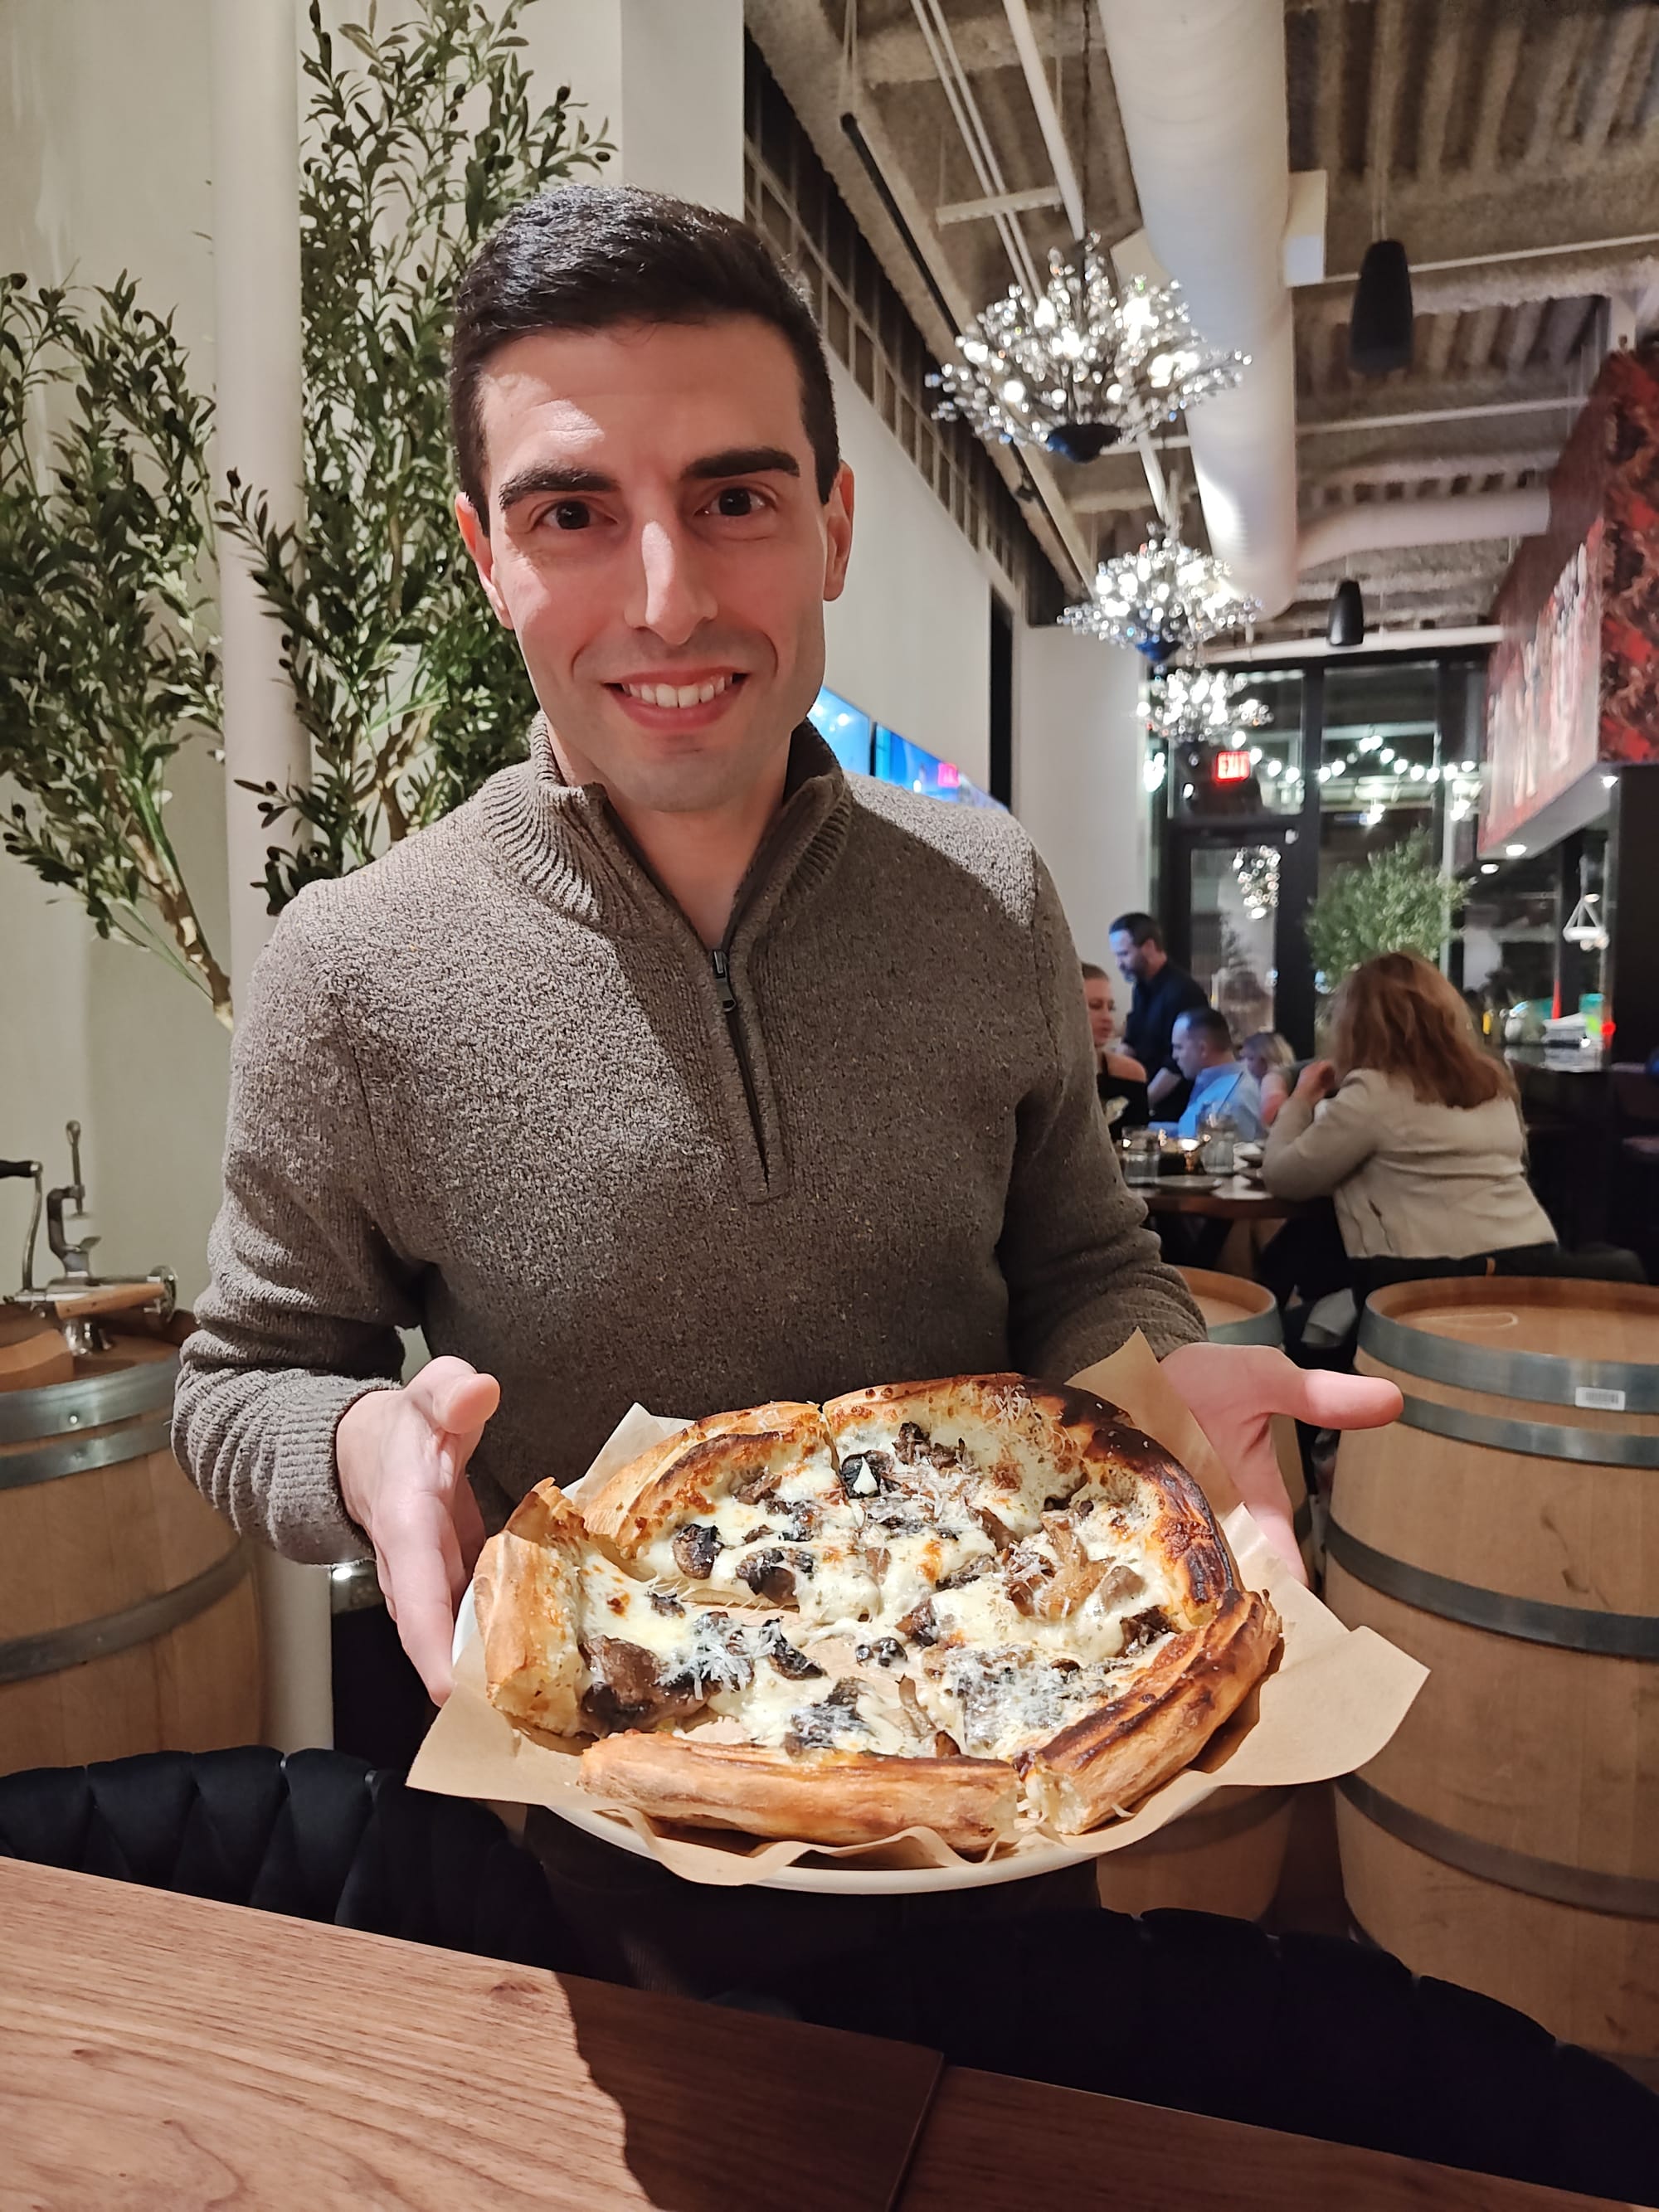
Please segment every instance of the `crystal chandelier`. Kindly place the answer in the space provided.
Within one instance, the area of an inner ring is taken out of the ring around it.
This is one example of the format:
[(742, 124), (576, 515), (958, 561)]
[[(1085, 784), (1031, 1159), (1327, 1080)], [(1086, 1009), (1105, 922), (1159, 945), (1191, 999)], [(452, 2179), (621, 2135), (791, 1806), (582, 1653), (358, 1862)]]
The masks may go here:
[(1234, 871), (1245, 914), (1250, 920), (1261, 921), (1277, 907), (1280, 860), (1277, 848), (1262, 845), (1240, 849), (1234, 855)]
[(1154, 525), (1139, 551), (1101, 563), (1090, 599), (1065, 609), (1060, 622), (1103, 642), (1137, 647), (1159, 667), (1180, 652), (1194, 650), (1226, 631), (1247, 625), (1261, 610), (1258, 602), (1240, 596), (1224, 562), (1183, 544), (1176, 529)]
[(928, 378), (945, 396), (935, 411), (941, 419), (965, 418), (982, 438), (1044, 447), (1067, 460), (1087, 462), (1123, 439), (1137, 440), (1212, 394), (1237, 384), (1249, 357), (1211, 349), (1194, 332), (1176, 285), (1153, 286), (1139, 276), (1120, 292), (1097, 233), (1090, 232), (1067, 256), (1051, 250), (1048, 287), (1035, 301), (1018, 284), (982, 312), (956, 343), (963, 360)]
[(1235, 732), (1259, 728), (1271, 720), (1271, 708), (1261, 699), (1241, 696), (1250, 678), (1218, 670), (1170, 665), (1156, 671), (1149, 684), (1146, 713), (1148, 735), (1168, 744), (1194, 742), (1223, 743)]

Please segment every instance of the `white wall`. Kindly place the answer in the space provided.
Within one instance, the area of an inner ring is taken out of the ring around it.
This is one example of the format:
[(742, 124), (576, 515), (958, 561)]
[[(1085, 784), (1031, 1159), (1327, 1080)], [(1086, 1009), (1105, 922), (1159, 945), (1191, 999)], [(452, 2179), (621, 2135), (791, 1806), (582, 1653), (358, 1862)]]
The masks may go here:
[(826, 611), (827, 684), (875, 719), (958, 768), (982, 787), (988, 782), (990, 574), (848, 372), (830, 359), (843, 457), (852, 468), (855, 483), (854, 550), (846, 591)]
[(527, 62), (544, 100), (558, 83), (568, 83), (585, 107), (580, 119), (596, 132), (601, 125), (616, 151), (602, 173), (579, 173), (581, 180), (638, 185), (742, 216), (743, 209), (743, 0), (539, 0), (521, 21)]
[(1144, 905), (1147, 897), (1149, 810), (1143, 785), (1144, 735), (1138, 707), (1144, 663), (1137, 654), (1055, 627), (1023, 629), (1017, 639), (1013, 806), (1054, 873), (1081, 958), (1109, 967), (1109, 924), (1118, 913)]
[[(205, 1280), (204, 1238), (217, 1204), (228, 1041), (200, 994), (149, 952), (97, 940), (82, 910), (9, 855), (0, 854), (0, 1154), (43, 1158), (49, 1182), (68, 1180), (63, 1122), (83, 1122), (83, 1163), (103, 1237), (94, 1261), (104, 1273), (140, 1272), (163, 1260), (177, 1267), (183, 1296), (193, 1298)], [(173, 308), (205, 386), (211, 379), (211, 267), (209, 241), (207, 0), (155, 0), (115, 7), (106, 0), (8, 0), (0, 15), (0, 269), (25, 270), (33, 280), (110, 282), (125, 268), (139, 278), (141, 300), (161, 311)], [(168, 823), (222, 959), (226, 934), (222, 785), (217, 767), (202, 751), (177, 763)], [(13, 1288), (26, 1211), (22, 1184), (0, 1185), (0, 1290)]]

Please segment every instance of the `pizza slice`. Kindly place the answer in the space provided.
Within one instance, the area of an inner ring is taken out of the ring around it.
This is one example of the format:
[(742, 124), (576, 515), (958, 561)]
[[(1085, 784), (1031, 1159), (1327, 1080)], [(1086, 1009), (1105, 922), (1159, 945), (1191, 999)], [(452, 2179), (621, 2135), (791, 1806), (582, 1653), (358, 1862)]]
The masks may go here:
[(932, 1826), (959, 1850), (982, 1850), (1013, 1832), (1018, 1787), (1012, 1768), (977, 1759), (937, 1757), (935, 1724), (874, 1638), (817, 1629), (798, 1612), (717, 1605), (633, 1570), (551, 1482), (532, 1491), (482, 1554), (475, 1583), (489, 1700), (516, 1726), (558, 1736), (599, 1736), (582, 1754), (582, 1786), (665, 1818), (830, 1844), (863, 1842), (905, 1826)]
[(869, 1620), (881, 1603), (862, 1546), (860, 1511), (842, 1485), (829, 1433), (816, 1406), (777, 1402), (697, 1422), (612, 1474), (585, 1506), (588, 1529), (613, 1544), (622, 1559), (670, 1587), (746, 1606), (760, 1603), (793, 1609), (816, 1623)]

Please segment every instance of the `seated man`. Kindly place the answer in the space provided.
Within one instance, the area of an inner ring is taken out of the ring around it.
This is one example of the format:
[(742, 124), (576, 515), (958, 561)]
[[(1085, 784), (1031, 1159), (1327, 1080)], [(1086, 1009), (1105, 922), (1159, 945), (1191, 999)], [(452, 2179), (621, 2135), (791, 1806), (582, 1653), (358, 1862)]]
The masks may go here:
[(1243, 1139), (1259, 1139), (1263, 1133), (1261, 1088), (1244, 1064), (1236, 1057), (1228, 1024), (1220, 1012), (1208, 1005), (1183, 1011), (1173, 1026), (1172, 1054), (1182, 1074), (1192, 1085), (1191, 1096), (1176, 1127), (1181, 1136), (1200, 1136), (1206, 1116), (1223, 1112), (1231, 1119), (1237, 1136)]

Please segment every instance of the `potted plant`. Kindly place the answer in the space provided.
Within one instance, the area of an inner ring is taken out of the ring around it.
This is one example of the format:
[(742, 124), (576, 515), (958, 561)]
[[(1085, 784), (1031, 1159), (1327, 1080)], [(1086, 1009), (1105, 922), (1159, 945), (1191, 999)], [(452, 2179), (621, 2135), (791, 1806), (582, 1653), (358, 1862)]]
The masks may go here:
[(1356, 966), (1384, 952), (1406, 950), (1437, 962), (1464, 902), (1464, 889), (1441, 872), (1433, 860), (1427, 835), (1419, 830), (1370, 859), (1338, 866), (1308, 910), (1302, 925), (1320, 990), (1331, 993)]
[[(374, 11), (331, 38), (312, 0), (301, 210), (305, 429), (304, 511), (297, 526), (273, 528), (262, 488), (235, 483), (220, 514), (252, 550), (259, 584), (283, 629), (284, 660), (313, 756), (304, 783), (258, 793), (271, 839), (263, 887), (275, 912), (308, 879), (347, 872), (453, 806), (521, 750), (534, 703), (514, 640), (495, 624), (453, 526), (446, 389), (450, 305), (461, 268), (510, 205), (548, 184), (605, 163), (611, 149), (580, 120), (568, 86), (536, 108), (518, 25), (532, 0), (420, 0), (410, 19), (379, 31)], [(167, 765), (187, 742), (219, 746), (222, 724), (212, 588), (211, 400), (196, 390), (171, 324), (140, 306), (130, 279), (93, 293), (30, 287), (20, 275), (0, 289), (0, 763), (18, 790), (3, 830), (5, 849), (81, 900), (97, 929), (164, 952), (230, 1021), (229, 983), (210, 948), (165, 828)]]

